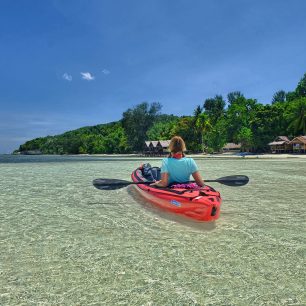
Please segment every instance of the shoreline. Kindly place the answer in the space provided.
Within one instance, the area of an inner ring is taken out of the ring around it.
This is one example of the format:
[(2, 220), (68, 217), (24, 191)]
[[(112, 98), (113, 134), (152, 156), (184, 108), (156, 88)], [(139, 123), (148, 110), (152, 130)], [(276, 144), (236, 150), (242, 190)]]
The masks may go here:
[[(197, 159), (294, 159), (298, 158), (299, 159), (306, 159), (306, 154), (274, 154), (270, 153), (246, 155), (236, 155), (236, 153), (231, 153), (209, 154), (198, 153), (194, 154), (185, 154), (189, 157)], [(0, 154), (0, 155), (23, 156), (55, 156), (86, 157), (94, 157), (119, 158), (123, 157), (138, 158), (157, 159), (166, 157), (168, 155), (160, 156), (147, 156), (140, 154), (135, 153), (133, 154), (63, 154), (65, 155), (47, 154)]]
[(285, 159), (289, 159), (302, 158), (306, 159), (306, 154), (270, 154), (272, 153), (261, 154), (247, 155), (243, 156), (232, 154), (228, 154), (224, 153), (226, 154), (211, 154), (199, 156), (200, 155), (195, 154), (187, 155), (194, 158), (219, 158), (238, 159)]
[[(248, 155), (242, 156), (230, 153), (210, 154), (196, 153), (194, 154), (186, 154), (187, 157), (190, 157), (198, 159), (218, 159), (222, 158), (229, 159), (292, 159), (299, 158), (306, 159), (306, 154), (274, 154), (270, 153), (260, 154)], [(147, 156), (134, 153), (136, 154), (89, 154), (69, 155), (66, 156), (87, 156), (98, 157), (124, 157), (145, 158), (152, 159), (163, 158), (167, 156), (168, 155), (162, 156)]]

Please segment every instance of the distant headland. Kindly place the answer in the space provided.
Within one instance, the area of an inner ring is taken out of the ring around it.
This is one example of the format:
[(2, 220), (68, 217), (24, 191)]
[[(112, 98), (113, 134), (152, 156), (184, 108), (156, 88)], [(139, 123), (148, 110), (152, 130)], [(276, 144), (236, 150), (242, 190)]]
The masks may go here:
[[(38, 138), (25, 142), (13, 154), (123, 154), (144, 152), (147, 140), (167, 140), (176, 135), (182, 136), (185, 140), (189, 152), (202, 152), (209, 153), (220, 152), (229, 144), (239, 144), (239, 151), (244, 152), (263, 153), (273, 151), (279, 153), (292, 144), (292, 150), (298, 153), (305, 153), (306, 145), (302, 141), (306, 136), (306, 72), (293, 91), (287, 92), (280, 90), (275, 93), (269, 103), (263, 104), (252, 98), (246, 98), (240, 91), (230, 92), (226, 98), (220, 95), (206, 99), (202, 105), (198, 105), (193, 111), (193, 115), (180, 117), (161, 113), (162, 105), (156, 102), (152, 103), (144, 102), (126, 110), (119, 121), (76, 129), (59, 135)], [(279, 139), (280, 135), (285, 135), (288, 140)]]

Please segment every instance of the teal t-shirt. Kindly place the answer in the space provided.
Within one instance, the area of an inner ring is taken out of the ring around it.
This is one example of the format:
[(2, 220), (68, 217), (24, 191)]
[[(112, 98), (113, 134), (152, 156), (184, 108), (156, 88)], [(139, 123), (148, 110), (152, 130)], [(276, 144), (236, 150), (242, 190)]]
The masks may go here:
[(173, 183), (174, 182), (180, 183), (187, 182), (190, 180), (190, 175), (195, 172), (199, 170), (195, 162), (192, 158), (191, 158), (184, 157), (180, 159), (172, 158), (165, 158), (162, 160), (161, 173), (168, 173), (169, 177), (169, 184)]

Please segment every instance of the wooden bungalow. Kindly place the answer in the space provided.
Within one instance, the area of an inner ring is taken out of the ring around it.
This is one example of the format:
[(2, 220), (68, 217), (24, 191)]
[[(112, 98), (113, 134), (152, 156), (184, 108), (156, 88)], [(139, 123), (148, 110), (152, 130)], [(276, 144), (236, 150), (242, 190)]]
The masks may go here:
[(161, 156), (167, 154), (168, 152), (167, 150), (170, 143), (170, 140), (165, 140), (157, 141), (153, 140), (155, 141), (145, 141), (144, 148), (144, 152), (143, 152), (145, 156)]
[(150, 154), (150, 145), (151, 141), (145, 141), (144, 147), (144, 151), (143, 152), (145, 156), (151, 155)]
[(160, 155), (164, 155), (168, 154), (168, 149), (170, 142), (170, 140), (161, 140), (159, 141), (158, 142), (158, 151)]
[(291, 153), (292, 151), (292, 145), (288, 137), (286, 136), (279, 136), (275, 138), (274, 141), (268, 144), (272, 153)]
[(149, 155), (152, 156), (157, 155), (158, 153), (158, 146), (157, 148), (158, 141), (149, 141)]
[(238, 144), (234, 143), (228, 143), (222, 148), (223, 152), (233, 152), (238, 151), (238, 153), (241, 149), (241, 145), (239, 142)]
[(293, 153), (306, 153), (306, 136), (297, 136), (299, 137), (295, 137), (290, 143), (293, 147)]

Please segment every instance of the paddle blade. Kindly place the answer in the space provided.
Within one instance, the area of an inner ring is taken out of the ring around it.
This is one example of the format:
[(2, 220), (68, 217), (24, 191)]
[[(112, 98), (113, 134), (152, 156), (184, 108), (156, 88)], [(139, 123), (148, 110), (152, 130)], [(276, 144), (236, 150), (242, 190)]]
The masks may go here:
[(249, 178), (247, 176), (243, 175), (235, 175), (233, 176), (229, 176), (220, 178), (215, 181), (225, 185), (230, 186), (237, 187), (245, 185), (249, 182)]
[(93, 184), (97, 189), (104, 190), (114, 190), (126, 187), (127, 186), (131, 183), (128, 181), (116, 179), (108, 179), (101, 178), (93, 180)]

